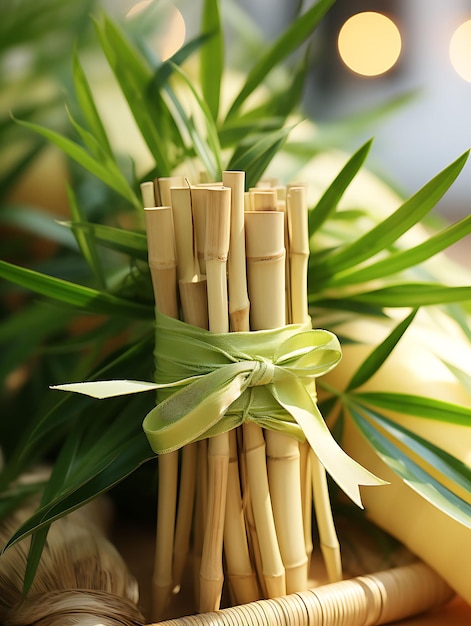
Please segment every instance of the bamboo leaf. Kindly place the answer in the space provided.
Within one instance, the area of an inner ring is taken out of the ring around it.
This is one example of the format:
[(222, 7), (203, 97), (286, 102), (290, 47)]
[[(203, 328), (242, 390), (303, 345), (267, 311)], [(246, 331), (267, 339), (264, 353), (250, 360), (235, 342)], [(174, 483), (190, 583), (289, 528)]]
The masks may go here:
[(442, 359), (441, 359), (444, 364), (453, 374), (467, 392), (471, 399), (471, 378), (470, 374), (457, 367), (450, 363)]
[(218, 137), (218, 132), (210, 111), (204, 100), (200, 98), (191, 81), (183, 71), (178, 66), (174, 66), (174, 70), (185, 83), (190, 90), (196, 102), (203, 117), (205, 123), (207, 134), (206, 139), (202, 137), (193, 120), (187, 115), (175, 94), (168, 86), (164, 88), (179, 115), (180, 119), (193, 142), (193, 147), (196, 153), (200, 158), (209, 173), (214, 180), (218, 179), (222, 170), (221, 157), (221, 150)]
[(417, 308), (401, 322), (397, 325), (385, 339), (385, 340), (378, 345), (373, 350), (358, 368), (353, 375), (346, 389), (347, 392), (359, 387), (369, 380), (380, 368), (387, 359), (413, 320), (417, 312)]
[(101, 147), (108, 155), (112, 156), (112, 150), (104, 127), (96, 107), (90, 87), (78, 57), (77, 51), (75, 49), (73, 60), (73, 77), (75, 90), (80, 109), (86, 120), (93, 135)]
[(219, 0), (205, 0), (203, 7), (202, 24), (202, 32), (209, 35), (208, 39), (201, 48), (200, 57), (200, 79), (203, 97), (214, 122), (218, 118), (221, 83), (224, 63), (224, 48), (222, 28), (220, 19)]
[(372, 229), (349, 244), (341, 247), (325, 257), (317, 269), (317, 280), (321, 281), (343, 270), (354, 266), (391, 246), (396, 240), (424, 217), (436, 204), (456, 179), (463, 167), (468, 157), (469, 151), (465, 153), (457, 159), (430, 181), (415, 194), (407, 200), (392, 214)]
[(39, 208), (26, 205), (16, 204), (4, 204), (0, 213), (0, 224), (18, 227), (25, 231), (44, 238), (71, 249), (77, 251), (77, 243), (72, 233), (53, 219), (50, 212), (44, 211)]
[(377, 305), (383, 307), (417, 307), (431, 305), (436, 305), (454, 302), (461, 302), (471, 300), (471, 287), (464, 286), (460, 287), (453, 287), (431, 283), (405, 283), (382, 288), (377, 290), (350, 295), (352, 301), (367, 304)]
[(92, 234), (96, 242), (100, 243), (112, 250), (129, 255), (131, 258), (135, 258), (146, 262), (148, 257), (147, 242), (146, 234), (114, 227), (107, 225), (99, 224), (88, 222), (62, 222), (64, 225), (77, 231), (83, 231)]
[[(96, 249), (95, 242), (93, 238), (93, 234), (83, 229), (78, 228), (73, 230), (82, 255), (91, 269), (101, 289), (106, 289), (106, 284), (105, 279)], [(83, 215), (77, 202), (76, 197), (71, 187), (68, 184), (66, 188), (72, 219), (79, 223), (83, 223), (85, 220)]]
[(290, 25), (270, 48), (261, 57), (252, 68), (248, 74), (244, 85), (232, 104), (227, 115), (227, 119), (232, 118), (252, 92), (259, 86), (274, 67), (278, 65), (299, 47), (310, 35), (332, 5), (335, 0), (319, 0), (318, 2), (295, 20)]
[(331, 286), (349, 285), (356, 284), (390, 276), (394, 274), (419, 264), (437, 254), (471, 233), (471, 216), (467, 216), (458, 222), (432, 236), (426, 241), (410, 249), (393, 252), (383, 259), (360, 269), (340, 272), (331, 278), (327, 284)]
[(203, 44), (208, 40), (209, 34), (202, 34), (192, 39), (186, 43), (176, 52), (172, 56), (157, 67), (148, 86), (148, 93), (151, 98), (157, 97), (163, 86), (167, 84), (176, 67), (180, 67), (193, 53), (200, 49)]
[(272, 133), (268, 134), (248, 145), (241, 145), (233, 155), (226, 169), (231, 170), (242, 170), (247, 172), (246, 181), (246, 189), (254, 186), (266, 169), (273, 158), (277, 153), (291, 131), (293, 127), (286, 127)]
[(152, 79), (152, 70), (145, 60), (131, 44), (117, 26), (107, 16), (103, 16), (101, 21), (96, 20), (95, 25), (102, 49), (127, 101), (137, 125), (158, 166), (160, 176), (170, 176), (172, 171), (172, 159), (168, 149), (173, 143), (178, 134), (171, 122), (171, 117), (164, 103), (160, 97), (154, 97), (151, 103), (148, 94), (148, 89)]
[(372, 144), (373, 139), (370, 139), (351, 157), (324, 193), (316, 205), (309, 213), (309, 231), (311, 235), (315, 232), (334, 214), (338, 204), (345, 191), (359, 171), (363, 164), (368, 154)]
[(0, 260), (0, 276), (25, 288), (45, 296), (85, 310), (91, 313), (107, 315), (129, 317), (137, 319), (148, 319), (153, 317), (153, 311), (152, 307), (119, 297), (106, 292), (100, 291), (47, 275)]
[(117, 484), (154, 456), (143, 433), (140, 433), (126, 439), (120, 447), (116, 449), (114, 458), (107, 466), (77, 488), (66, 492), (35, 512), (14, 534), (9, 540), (4, 549), (7, 549), (31, 534), (46, 527), (54, 521), (79, 508), (99, 495), (107, 491)]
[(382, 427), (387, 423), (383, 417), (378, 414), (368, 412), (369, 420), (360, 412), (351, 406), (349, 410), (355, 422), (369, 443), (386, 464), (410, 487), (426, 500), (449, 516), (471, 529), (471, 505), (445, 486), (430, 473), (414, 462), (413, 458), (420, 458), (425, 455), (429, 466), (439, 468), (441, 473), (448, 479), (448, 484), (459, 479), (459, 485), (470, 485), (470, 470), (458, 461), (443, 451), (420, 439), (405, 429), (394, 429), (388, 424), (388, 433), (400, 433), (401, 444), (407, 443), (411, 454), (404, 452), (403, 445), (394, 445), (399, 439), (389, 440), (372, 422), (381, 422)]
[(388, 392), (355, 392), (355, 398), (368, 406), (380, 408), (399, 413), (403, 415), (409, 415), (458, 425), (471, 426), (471, 407), (451, 403), (432, 398), (407, 394)]
[(136, 208), (141, 208), (141, 204), (122, 174), (118, 168), (111, 168), (109, 162), (105, 165), (91, 155), (81, 146), (69, 139), (52, 130), (33, 123), (16, 119), (17, 123), (39, 134), (57, 146), (75, 161), (125, 198)]
[[(8, 486), (22, 472), (38, 460), (45, 457), (52, 448), (56, 447), (67, 429), (75, 430), (78, 437), (79, 429), (91, 430), (97, 422), (95, 411), (90, 410), (97, 402), (86, 397), (74, 394), (64, 394), (50, 410), (36, 414), (28, 431), (24, 433), (16, 449), (0, 475), (0, 491)], [(94, 374), (88, 380), (115, 379), (123, 378), (128, 371), (133, 371), (134, 375), (143, 379), (152, 374), (152, 347), (153, 339), (149, 336), (138, 342), (123, 348)], [(100, 423), (102, 430), (105, 423), (114, 421), (121, 405), (111, 400), (100, 406)]]

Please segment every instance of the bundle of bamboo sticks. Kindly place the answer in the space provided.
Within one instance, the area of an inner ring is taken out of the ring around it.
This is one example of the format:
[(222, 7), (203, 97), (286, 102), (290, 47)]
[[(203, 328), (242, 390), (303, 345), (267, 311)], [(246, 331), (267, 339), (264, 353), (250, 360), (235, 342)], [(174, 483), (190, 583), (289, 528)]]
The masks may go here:
[[(324, 468), (307, 445), (286, 434), (263, 429), (250, 421), (233, 431), (182, 447), (182, 451), (159, 455), (159, 488), (152, 617), (156, 621), (163, 618), (172, 592), (178, 592), (190, 545), (196, 574), (194, 585), (197, 611), (203, 613), (220, 609), (224, 578), (231, 604), (244, 604), (264, 598), (273, 598), (307, 589), (310, 556), (312, 549), (311, 524), (313, 493), (322, 549), (330, 582), (342, 579), (339, 546), (332, 518)], [(141, 188), (145, 212), (150, 266), (157, 310), (167, 315), (218, 333), (280, 328), (288, 323), (304, 323), (309, 318), (307, 300), (307, 268), (309, 249), (306, 195), (304, 186), (276, 187), (267, 183), (245, 192), (245, 172), (225, 171), (217, 184), (191, 184), (180, 176), (144, 183)]]

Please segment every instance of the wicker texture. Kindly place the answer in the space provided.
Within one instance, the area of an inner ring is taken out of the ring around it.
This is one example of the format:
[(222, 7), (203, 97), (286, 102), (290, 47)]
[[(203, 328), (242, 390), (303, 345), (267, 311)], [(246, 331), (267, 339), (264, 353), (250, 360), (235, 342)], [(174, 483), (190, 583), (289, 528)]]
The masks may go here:
[(275, 599), (261, 601), (225, 609), (220, 611), (191, 616), (160, 622), (160, 626), (241, 626), (249, 624), (253, 626), (369, 626), (389, 623), (431, 609), (444, 603), (453, 596), (453, 592), (445, 582), (430, 568), (419, 561), (413, 564), (326, 585), (306, 591)]

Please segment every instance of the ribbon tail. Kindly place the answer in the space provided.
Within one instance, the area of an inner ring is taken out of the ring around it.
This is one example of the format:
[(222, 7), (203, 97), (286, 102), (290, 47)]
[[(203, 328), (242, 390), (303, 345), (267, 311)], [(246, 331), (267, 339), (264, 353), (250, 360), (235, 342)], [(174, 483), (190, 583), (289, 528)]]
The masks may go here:
[(143, 381), (127, 380), (105, 380), (101, 381), (97, 381), (73, 383), (50, 386), (50, 389), (78, 393), (99, 399), (103, 399), (153, 390), (155, 390), (160, 387), (155, 383)]
[(358, 507), (363, 508), (359, 486), (362, 485), (375, 486), (388, 484), (370, 472), (344, 452), (335, 440), (315, 403), (307, 390), (294, 376), (287, 374), (282, 381), (278, 381), (272, 390), (273, 395), (283, 408), (290, 413), (301, 428), (308, 442), (324, 467), (338, 485)]

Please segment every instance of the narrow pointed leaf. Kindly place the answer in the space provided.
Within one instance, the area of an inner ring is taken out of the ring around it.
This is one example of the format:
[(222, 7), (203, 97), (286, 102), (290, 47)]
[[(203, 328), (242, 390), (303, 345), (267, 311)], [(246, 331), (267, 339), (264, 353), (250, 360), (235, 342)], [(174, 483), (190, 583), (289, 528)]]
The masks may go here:
[(219, 0), (205, 0), (203, 7), (202, 25), (201, 29), (203, 33), (208, 35), (208, 39), (201, 48), (200, 57), (200, 76), (203, 98), (207, 104), (209, 110), (214, 121), (218, 119), (221, 83), (224, 63), (224, 49), (222, 28), (220, 19)]
[[(424, 454), (426, 448), (429, 463), (435, 463), (440, 469), (456, 479), (457, 474), (452, 464), (446, 467), (452, 458), (430, 444), (426, 446), (424, 441), (419, 442), (411, 432), (407, 441), (411, 447), (411, 456), (382, 433), (359, 411), (350, 406), (350, 412), (355, 422), (367, 440), (384, 462), (410, 487), (431, 504), (460, 523), (471, 528), (471, 505), (451, 491), (439, 481), (412, 460), (412, 449), (420, 450), (420, 454)], [(460, 481), (469, 484), (469, 468), (460, 476)], [(380, 415), (368, 413), (372, 419), (380, 419)], [(402, 438), (405, 438), (405, 428), (402, 432)], [(464, 469), (464, 465), (460, 465), (460, 469)], [(380, 422), (384, 424), (384, 418)]]
[(334, 4), (335, 0), (319, 0), (318, 2), (295, 20), (291, 24), (282, 34), (277, 40), (255, 64), (249, 72), (244, 85), (239, 93), (233, 102), (227, 115), (228, 119), (234, 116), (248, 97), (258, 86), (262, 84), (266, 76), (274, 67), (278, 65), (305, 42), (329, 9)]
[(242, 170), (247, 172), (246, 185), (246, 189), (254, 186), (266, 169), (273, 158), (277, 153), (291, 131), (293, 127), (287, 127), (267, 135), (247, 146), (241, 146), (233, 156), (230, 161), (226, 169), (231, 170)]
[(439, 253), (471, 233), (471, 216), (467, 216), (458, 222), (432, 236), (426, 241), (409, 249), (393, 252), (383, 259), (357, 270), (340, 272), (331, 278), (327, 284), (336, 286), (356, 284), (389, 276), (417, 265)]
[(85, 310), (91, 313), (118, 316), (130, 317), (138, 319), (147, 318), (152, 318), (153, 314), (152, 306), (148, 306), (107, 293), (50, 276), (25, 268), (14, 265), (0, 260), (0, 276), (25, 288), (45, 296)]
[[(106, 283), (104, 275), (97, 252), (93, 235), (90, 231), (78, 228), (73, 230), (82, 255), (92, 271), (101, 289), (106, 288)], [(75, 195), (71, 187), (67, 185), (66, 189), (69, 202), (69, 206), (72, 218), (75, 222), (82, 223), (85, 221), (79, 206)]]
[(110, 168), (109, 163), (105, 165), (91, 155), (80, 145), (54, 131), (36, 124), (20, 120), (16, 120), (19, 124), (41, 135), (57, 146), (80, 165), (90, 172), (129, 201), (136, 208), (141, 206), (139, 201), (126, 180), (119, 170)]
[(112, 150), (106, 132), (99, 114), (88, 82), (78, 57), (77, 51), (75, 49), (73, 60), (73, 75), (75, 91), (80, 108), (92, 133), (103, 150), (111, 156)]
[(471, 300), (471, 287), (466, 286), (460, 287), (451, 287), (444, 285), (429, 283), (406, 283), (382, 288), (377, 290), (355, 294), (351, 296), (351, 301), (381, 306), (382, 307), (416, 307), (466, 301)]
[(327, 256), (317, 270), (317, 279), (322, 280), (370, 258), (375, 254), (388, 248), (402, 235), (423, 218), (436, 204), (456, 179), (466, 162), (469, 153), (466, 152), (431, 180), (415, 194), (407, 200), (392, 214), (376, 226), (350, 244), (344, 246)]
[(76, 231), (83, 231), (93, 235), (95, 241), (111, 249), (128, 255), (133, 258), (139, 259), (146, 262), (148, 257), (147, 243), (147, 239), (145, 234), (129, 230), (122, 229), (106, 225), (87, 222), (77, 222), (73, 221), (63, 223)]
[(311, 235), (316, 231), (334, 214), (340, 200), (348, 187), (362, 166), (368, 154), (372, 144), (373, 139), (370, 139), (351, 157), (324, 193), (316, 205), (309, 213), (309, 231)]
[(368, 381), (381, 367), (387, 359), (413, 320), (417, 312), (417, 308), (393, 329), (383, 342), (376, 346), (355, 372), (347, 386), (346, 391), (350, 391), (359, 387)]
[(465, 406), (451, 403), (432, 398), (408, 394), (388, 392), (355, 392), (355, 398), (370, 406), (384, 409), (405, 415), (409, 415), (458, 425), (471, 426), (471, 406)]

